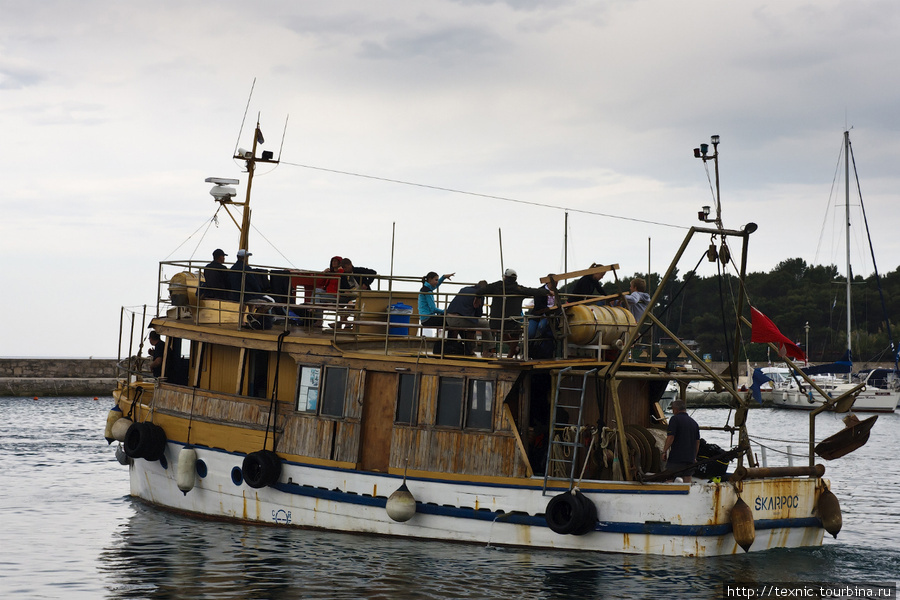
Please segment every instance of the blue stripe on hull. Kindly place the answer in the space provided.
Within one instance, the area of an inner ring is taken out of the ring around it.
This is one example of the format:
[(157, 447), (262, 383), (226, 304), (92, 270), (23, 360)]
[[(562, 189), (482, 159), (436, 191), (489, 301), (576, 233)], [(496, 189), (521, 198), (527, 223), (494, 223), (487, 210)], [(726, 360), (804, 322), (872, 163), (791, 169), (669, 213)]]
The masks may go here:
[[(694, 537), (711, 536), (721, 536), (732, 532), (732, 525), (728, 523), (712, 525), (683, 525), (660, 522), (630, 523), (624, 522), (601, 522), (595, 526), (595, 531), (610, 533), (637, 534)], [(536, 527), (549, 527), (543, 517), (517, 513), (507, 513), (503, 512), (417, 503), (416, 512), (421, 514), (466, 519), (472, 519), (492, 522), (496, 521)], [(285, 493), (328, 500), (335, 502), (384, 508), (386, 504), (387, 498), (367, 496), (294, 484), (276, 483), (271, 486)], [(813, 517), (802, 518), (759, 520), (754, 521), (755, 529), (760, 530), (783, 528), (794, 528), (823, 527), (820, 519)]]

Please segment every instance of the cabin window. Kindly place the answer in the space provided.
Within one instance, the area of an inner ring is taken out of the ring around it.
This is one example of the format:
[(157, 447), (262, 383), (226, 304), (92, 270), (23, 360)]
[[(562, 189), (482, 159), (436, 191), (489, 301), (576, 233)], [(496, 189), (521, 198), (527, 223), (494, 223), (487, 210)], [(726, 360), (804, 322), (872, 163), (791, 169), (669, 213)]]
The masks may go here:
[(466, 428), (479, 429), (491, 429), (494, 394), (494, 381), (447, 377), (441, 377), (439, 386), (435, 426), (461, 428), (464, 423)]
[(437, 409), (436, 426), (456, 427), (459, 428), (462, 424), (462, 417), (464, 382), (463, 378), (442, 377), (440, 381), (437, 404)]
[(494, 395), (493, 382), (488, 380), (469, 380), (468, 397), (468, 409), (466, 412), (466, 428), (491, 429), (492, 421), (492, 407)]
[(399, 424), (406, 424), (411, 425), (415, 424), (416, 404), (416, 375), (409, 373), (400, 373), (399, 378), (397, 404), (397, 408), (395, 418), (395, 422)]
[(321, 411), (322, 415), (341, 417), (343, 416), (344, 400), (346, 393), (348, 374), (348, 369), (344, 367), (340, 368), (332, 367), (328, 367), (325, 371), (325, 378)]
[(318, 406), (319, 384), (321, 371), (321, 367), (301, 366), (298, 386), (297, 401), (297, 410), (301, 412), (307, 412), (316, 413)]

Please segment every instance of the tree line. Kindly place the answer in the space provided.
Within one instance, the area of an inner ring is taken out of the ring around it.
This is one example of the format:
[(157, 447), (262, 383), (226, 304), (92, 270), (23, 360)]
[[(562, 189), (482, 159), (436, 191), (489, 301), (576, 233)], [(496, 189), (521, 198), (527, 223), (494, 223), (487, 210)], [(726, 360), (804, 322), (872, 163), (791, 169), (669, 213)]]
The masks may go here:
[[(847, 347), (847, 320), (846, 277), (836, 266), (809, 265), (801, 258), (783, 260), (770, 272), (753, 272), (746, 276), (746, 299), (742, 316), (750, 320), (748, 302), (772, 320), (782, 333), (806, 351), (811, 362), (829, 362), (840, 359)], [(655, 313), (667, 328), (683, 340), (694, 340), (699, 356), (709, 354), (713, 360), (729, 360), (733, 354), (735, 311), (739, 290), (738, 277), (731, 275), (700, 277), (690, 270), (682, 277), (674, 276), (666, 285)], [(884, 307), (874, 273), (868, 277), (853, 276), (851, 288), (851, 338), (854, 363), (892, 361), (885, 314), (890, 318), (890, 329), (896, 344), (900, 339), (900, 266), (892, 271), (880, 275)], [(743, 327), (744, 341), (740, 348), (740, 359), (761, 363), (767, 359), (767, 344), (750, 344), (749, 328)], [(651, 296), (658, 287), (660, 274), (636, 274), (632, 276), (646, 278)], [(610, 294), (618, 292), (615, 282), (605, 281), (604, 291)], [(666, 337), (655, 327), (654, 342)]]

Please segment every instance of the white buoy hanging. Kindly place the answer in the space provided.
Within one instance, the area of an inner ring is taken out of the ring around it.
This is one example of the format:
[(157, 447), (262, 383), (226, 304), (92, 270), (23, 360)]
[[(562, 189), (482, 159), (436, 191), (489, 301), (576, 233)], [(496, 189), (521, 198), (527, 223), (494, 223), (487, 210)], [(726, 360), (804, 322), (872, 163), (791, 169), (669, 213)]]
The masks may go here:
[(119, 407), (116, 405), (109, 411), (105, 429), (104, 436), (109, 445), (116, 440), (112, 433), (113, 426), (119, 419), (123, 417), (123, 413)]
[(177, 466), (177, 486), (185, 495), (194, 487), (196, 475), (197, 452), (192, 446), (186, 445), (179, 451)]
[(409, 490), (404, 480), (402, 484), (396, 491), (391, 494), (386, 503), (386, 510), (389, 517), (393, 520), (399, 522), (404, 522), (409, 520), (416, 512), (416, 500)]
[(128, 430), (133, 423), (129, 418), (121, 417), (114, 422), (111, 428), (111, 434), (114, 440), (120, 442), (124, 442)]

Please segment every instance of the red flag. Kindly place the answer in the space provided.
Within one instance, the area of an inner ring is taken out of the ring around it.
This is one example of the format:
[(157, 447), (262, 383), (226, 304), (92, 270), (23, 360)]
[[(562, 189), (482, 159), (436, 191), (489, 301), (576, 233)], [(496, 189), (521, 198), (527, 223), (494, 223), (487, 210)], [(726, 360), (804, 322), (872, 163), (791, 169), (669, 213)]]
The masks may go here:
[(805, 360), (806, 356), (802, 349), (782, 334), (771, 320), (759, 311), (751, 306), (751, 317), (752, 321), (751, 342), (762, 343), (772, 342), (778, 346), (780, 351), (780, 355), (800, 360)]

